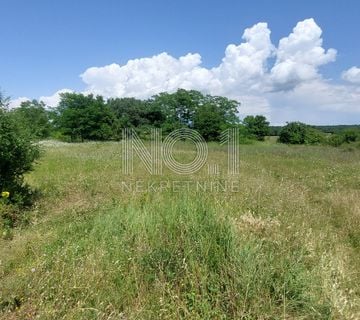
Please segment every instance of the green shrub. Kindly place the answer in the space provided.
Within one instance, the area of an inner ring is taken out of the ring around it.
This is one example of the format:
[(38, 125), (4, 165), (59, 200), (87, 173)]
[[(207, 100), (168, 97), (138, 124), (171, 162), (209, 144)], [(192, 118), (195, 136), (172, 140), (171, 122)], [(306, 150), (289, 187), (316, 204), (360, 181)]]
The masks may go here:
[(342, 134), (344, 142), (348, 143), (358, 141), (360, 139), (360, 135), (359, 131), (355, 130), (348, 129), (350, 130), (345, 130)]
[(29, 137), (21, 128), (12, 117), (12, 114), (0, 108), (0, 192), (9, 192), (8, 202), (12, 203), (16, 203), (20, 205), (26, 205), (30, 203), (31, 195), (32, 194), (29, 188), (24, 184), (23, 177), (24, 174), (32, 169), (33, 162), (38, 158), (40, 154), (38, 146), (34, 145), (31, 141)]
[(332, 146), (338, 147), (345, 143), (353, 143), (359, 141), (360, 141), (360, 131), (355, 129), (347, 129), (349, 130), (345, 130), (339, 134), (333, 134), (328, 138), (327, 143)]
[(109, 140), (113, 138), (113, 128), (115, 120), (114, 114), (106, 104), (104, 100), (101, 96), (86, 95), (73, 93), (63, 93), (61, 96), (61, 100), (56, 111), (57, 113), (55, 117), (55, 126), (64, 136), (68, 136), (72, 142), (78, 142), (88, 140), (99, 140), (97, 141)]
[(311, 127), (310, 126), (300, 122), (290, 122), (285, 126), (281, 129), (279, 137), (279, 142), (289, 144), (319, 144), (325, 142), (325, 137), (323, 133), (318, 130)]
[(49, 138), (52, 130), (52, 126), (50, 122), (49, 113), (46, 109), (44, 103), (34, 100), (22, 102), (20, 106), (16, 108), (11, 110), (11, 113), (18, 123), (19, 126), (36, 140)]
[(344, 137), (341, 135), (336, 134), (332, 134), (328, 139), (327, 141), (329, 145), (336, 147), (340, 146), (341, 145), (345, 142)]
[(265, 136), (269, 135), (270, 132), (269, 127), (269, 123), (264, 116), (260, 115), (255, 115), (257, 116), (248, 116), (244, 118), (243, 123), (249, 135), (260, 141), (264, 141), (265, 140)]

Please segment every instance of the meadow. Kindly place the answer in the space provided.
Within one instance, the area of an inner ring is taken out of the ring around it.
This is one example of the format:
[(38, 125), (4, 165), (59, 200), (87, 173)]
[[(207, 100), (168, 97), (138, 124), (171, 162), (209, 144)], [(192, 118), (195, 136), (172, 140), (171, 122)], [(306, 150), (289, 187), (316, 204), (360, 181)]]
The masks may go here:
[[(26, 176), (26, 181), (41, 193), (34, 207), (23, 214), (22, 221), (0, 240), (0, 319), (360, 319), (360, 149), (345, 147), (281, 145), (268, 140), (264, 142), (240, 146), (240, 174), (234, 178), (226, 175), (226, 148), (213, 143), (209, 144), (209, 162), (220, 164), (220, 175), (208, 175), (206, 168), (192, 175), (179, 176), (166, 169), (163, 176), (150, 176), (140, 161), (136, 162), (133, 175), (126, 176), (122, 173), (121, 144), (116, 142), (67, 143), (43, 142), (43, 154), (32, 172)], [(211, 182), (237, 181), (238, 189), (200, 190), (192, 185), (188, 188), (152, 190), (124, 189), (123, 182), (139, 181), (148, 182), (174, 181)], [(195, 155), (193, 146), (181, 142), (176, 148), (176, 157), (185, 162)]]

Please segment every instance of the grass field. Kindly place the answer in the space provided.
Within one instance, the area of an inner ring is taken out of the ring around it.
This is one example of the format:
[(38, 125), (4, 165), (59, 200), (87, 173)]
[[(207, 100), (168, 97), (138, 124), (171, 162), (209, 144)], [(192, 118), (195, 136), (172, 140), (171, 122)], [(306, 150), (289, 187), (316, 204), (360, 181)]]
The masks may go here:
[[(136, 162), (134, 175), (125, 178), (121, 169), (121, 145), (115, 142), (74, 144), (44, 143), (44, 155), (26, 181), (42, 192), (34, 208), (25, 214), (29, 223), (23, 223), (0, 241), (0, 319), (296, 319), (360, 319), (360, 150), (341, 148), (279, 145), (269, 142), (241, 147), (240, 176), (230, 178), (223, 174), (209, 177), (206, 168), (190, 176), (178, 176), (166, 170), (163, 177), (150, 176), (140, 162)], [(238, 182), (239, 190), (200, 190), (189, 184), (181, 191), (169, 187), (158, 190), (125, 190), (122, 182), (140, 181), (160, 184), (165, 181), (216, 182), (222, 183), (229, 180)], [(226, 148), (210, 143), (209, 162), (220, 164), (221, 172), (226, 168)], [(191, 145), (178, 144), (176, 155), (186, 161), (195, 155)]]

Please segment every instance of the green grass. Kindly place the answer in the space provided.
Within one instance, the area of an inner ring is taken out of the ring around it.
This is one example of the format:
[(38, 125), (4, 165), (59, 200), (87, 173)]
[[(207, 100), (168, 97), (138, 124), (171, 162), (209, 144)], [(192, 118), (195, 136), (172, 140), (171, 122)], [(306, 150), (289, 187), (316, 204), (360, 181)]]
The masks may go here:
[[(117, 143), (47, 144), (43, 158), (26, 180), (43, 193), (35, 207), (27, 213), (29, 224), (21, 223), (12, 232), (11, 237), (0, 240), (0, 319), (203, 319), (358, 319), (360, 315), (360, 249), (360, 150), (323, 147), (290, 147), (267, 142), (241, 146), (241, 173), (236, 179), (240, 186), (238, 192), (202, 192), (193, 187), (182, 192), (166, 189), (161, 192), (126, 192), (120, 182), (139, 180), (160, 182), (166, 180), (214, 182), (230, 179), (224, 174), (214, 177), (207, 176), (206, 168), (191, 176), (177, 176), (165, 169), (165, 177), (149, 176), (140, 162), (136, 163), (134, 176), (124, 177), (121, 170), (121, 146)], [(219, 164), (223, 173), (226, 168), (226, 148), (210, 143), (210, 162)], [(178, 157), (192, 159), (194, 148), (186, 144), (177, 144)]]

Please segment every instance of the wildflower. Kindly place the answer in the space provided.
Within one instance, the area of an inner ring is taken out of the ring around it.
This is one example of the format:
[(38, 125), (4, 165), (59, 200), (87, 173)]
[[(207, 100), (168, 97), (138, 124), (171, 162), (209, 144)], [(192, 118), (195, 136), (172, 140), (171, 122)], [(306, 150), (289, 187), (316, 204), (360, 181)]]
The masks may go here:
[(9, 198), (10, 194), (9, 192), (5, 191), (1, 193), (1, 197), (5, 198)]

